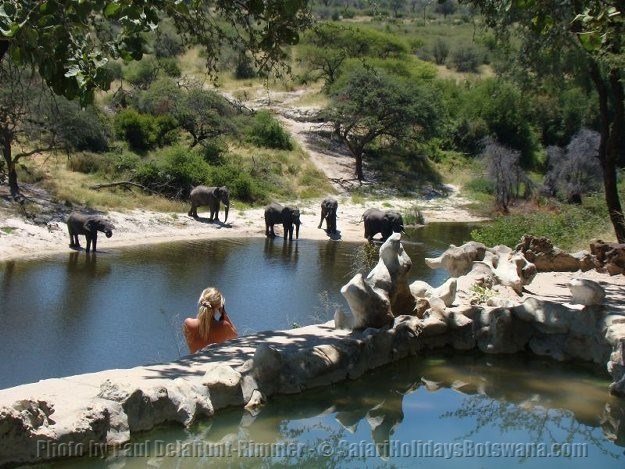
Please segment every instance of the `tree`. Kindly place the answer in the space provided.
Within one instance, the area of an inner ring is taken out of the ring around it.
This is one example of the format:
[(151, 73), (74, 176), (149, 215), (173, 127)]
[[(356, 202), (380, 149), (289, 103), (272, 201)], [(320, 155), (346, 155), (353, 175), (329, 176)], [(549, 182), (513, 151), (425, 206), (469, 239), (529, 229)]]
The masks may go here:
[[(23, 158), (58, 148), (62, 145), (86, 146), (93, 145), (106, 145), (106, 136), (99, 133), (97, 126), (81, 118), (86, 111), (74, 108), (67, 103), (59, 104), (49, 89), (38, 76), (33, 76), (29, 69), (17, 65), (10, 59), (0, 63), (0, 138), (0, 152), (3, 158), (11, 194), (15, 198), (19, 196), (19, 187), (17, 177), (17, 168), (19, 161)], [(85, 123), (89, 128), (85, 129)]]
[(514, 196), (518, 196), (520, 186), (525, 184), (526, 192), (529, 192), (530, 182), (526, 175), (523, 172), (520, 165), (520, 152), (509, 148), (503, 145), (491, 138), (487, 138), (484, 143), (484, 152), (483, 157), (485, 161), (489, 177), (495, 181), (495, 201), (498, 210), (500, 210), (504, 213), (508, 213), (510, 200)]
[(551, 195), (562, 194), (569, 201), (581, 202), (582, 195), (599, 188), (601, 169), (597, 157), (600, 141), (600, 136), (597, 132), (587, 129), (582, 129), (573, 136), (569, 144), (564, 148), (553, 146), (547, 147), (547, 152), (549, 169), (545, 177), (545, 187)]
[(238, 43), (251, 51), (261, 69), (272, 68), (286, 57), (282, 46), (298, 42), (298, 31), (311, 24), (306, 0), (242, 0), (238, 1), (222, 0), (207, 1), (201, 0), (80, 0), (2, 0), (0, 6), (0, 64), (9, 56), (17, 63), (34, 65), (43, 79), (56, 93), (71, 99), (79, 97), (83, 104), (90, 102), (96, 89), (108, 89), (110, 82), (108, 76), (100, 72), (111, 59), (138, 60), (142, 58), (147, 33), (156, 30), (165, 18), (171, 21), (175, 30), (186, 44), (197, 44), (206, 49), (207, 67), (214, 71), (221, 47), (227, 43)]
[[(618, 242), (625, 243), (625, 220), (617, 186), (617, 163), (622, 152), (625, 133), (625, 92), (623, 82), (623, 67), (625, 63), (625, 3), (621, 0), (555, 0), (514, 2), (503, 2), (491, 0), (464, 0), (477, 6), (485, 18), (487, 25), (495, 30), (499, 39), (508, 45), (512, 31), (516, 41), (520, 42), (518, 61), (535, 82), (545, 75), (557, 76), (562, 80), (573, 79), (590, 81), (597, 95), (600, 118), (599, 128), (600, 140), (597, 156), (601, 165), (605, 198), (608, 211)], [(563, 62), (562, 57), (569, 59), (575, 53), (581, 60), (577, 61), (569, 60)]]
[(310, 73), (315, 74), (314, 79), (320, 78), (324, 80), (326, 89), (332, 85), (338, 78), (346, 61), (353, 58), (374, 57), (387, 59), (404, 56), (408, 51), (406, 44), (394, 37), (371, 29), (346, 27), (340, 24), (328, 23), (322, 23), (309, 31), (304, 37), (300, 49), (300, 59), (306, 66)]
[(398, 142), (415, 138), (420, 135), (426, 136), (431, 135), (438, 124), (441, 104), (438, 96), (426, 82), (421, 83), (408, 80), (402, 80), (370, 67), (362, 66), (353, 70), (341, 85), (337, 84), (337, 89), (331, 93), (331, 103), (324, 113), (326, 120), (332, 125), (334, 132), (341, 141), (346, 144), (355, 160), (355, 174), (359, 181), (364, 180), (363, 167), (363, 158), (365, 151), (372, 143), (381, 139)]

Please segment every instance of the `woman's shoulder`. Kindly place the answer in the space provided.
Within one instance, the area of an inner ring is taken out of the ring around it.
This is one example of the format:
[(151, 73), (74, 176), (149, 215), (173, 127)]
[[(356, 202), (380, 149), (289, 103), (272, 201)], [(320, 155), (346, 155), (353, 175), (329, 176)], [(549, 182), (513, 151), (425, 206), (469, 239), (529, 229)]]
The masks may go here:
[(191, 317), (184, 319), (183, 325), (190, 327), (197, 327), (199, 323), (198, 319), (196, 318), (190, 318)]

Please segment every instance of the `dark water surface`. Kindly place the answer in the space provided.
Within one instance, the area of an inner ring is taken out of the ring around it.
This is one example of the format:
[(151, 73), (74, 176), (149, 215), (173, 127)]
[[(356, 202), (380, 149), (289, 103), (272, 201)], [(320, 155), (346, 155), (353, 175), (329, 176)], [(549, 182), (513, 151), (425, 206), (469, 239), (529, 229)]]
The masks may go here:
[[(337, 303), (348, 309), (339, 289), (353, 276), (354, 260), (364, 244), (329, 241), (299, 240), (291, 243), (278, 239), (255, 238), (180, 242), (112, 250), (103, 245), (98, 253), (73, 252), (35, 260), (0, 262), (0, 389), (45, 378), (66, 376), (112, 368), (123, 368), (176, 359), (188, 353), (180, 330), (183, 318), (197, 314), (197, 299), (203, 288), (211, 285), (220, 288), (226, 297), (226, 308), (241, 335), (264, 330), (276, 330), (326, 321), (332, 318)], [(413, 261), (412, 276), (438, 287), (447, 277), (447, 272), (430, 270), (423, 262), (423, 258), (437, 256), (452, 243), (460, 244), (469, 239), (470, 227), (464, 224), (432, 224), (410, 232), (403, 245)]]

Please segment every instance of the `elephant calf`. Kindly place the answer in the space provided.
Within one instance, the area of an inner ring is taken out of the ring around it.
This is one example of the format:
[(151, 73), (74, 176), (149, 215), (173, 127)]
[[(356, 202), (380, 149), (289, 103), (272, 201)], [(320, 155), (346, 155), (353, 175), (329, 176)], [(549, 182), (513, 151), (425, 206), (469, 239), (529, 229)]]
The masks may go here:
[(364, 236), (370, 242), (377, 233), (381, 233), (383, 242), (394, 232), (400, 233), (404, 232), (404, 224), (402, 216), (398, 212), (392, 211), (384, 211), (374, 208), (370, 208), (365, 211), (362, 217), (364, 224), (365, 231)]
[(266, 236), (275, 237), (274, 228), (274, 224), (280, 223), (283, 225), (284, 233), (284, 238), (286, 241), (288, 235), (291, 241), (293, 237), (293, 229), (295, 226), (296, 236), (297, 240), (299, 236), (299, 228), (301, 223), (300, 218), (300, 213), (298, 207), (288, 206), (283, 206), (277, 203), (271, 203), (265, 207), (264, 215), (266, 228)]
[(97, 238), (97, 231), (104, 232), (107, 238), (111, 238), (114, 226), (108, 221), (96, 215), (85, 214), (77, 212), (71, 212), (67, 221), (68, 230), (70, 238), (69, 248), (79, 248), (80, 246), (78, 235), (85, 235), (87, 245), (86, 252), (90, 251), (93, 246), (93, 252), (96, 252)]
[(321, 228), (324, 218), (326, 221), (326, 229), (328, 233), (333, 234), (337, 232), (336, 223), (338, 203), (335, 199), (331, 197), (326, 197), (321, 203), (321, 218), (319, 223), (318, 228)]

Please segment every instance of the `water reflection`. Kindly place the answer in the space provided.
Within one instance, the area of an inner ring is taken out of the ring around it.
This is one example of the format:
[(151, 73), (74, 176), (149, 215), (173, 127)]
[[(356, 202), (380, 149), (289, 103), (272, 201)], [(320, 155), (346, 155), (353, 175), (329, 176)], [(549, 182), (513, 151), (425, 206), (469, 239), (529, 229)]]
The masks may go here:
[[(292, 396), (276, 397), (254, 414), (241, 409), (226, 410), (186, 430), (175, 427), (166, 427), (136, 437), (132, 444), (96, 464), (127, 468), (151, 466), (156, 467), (221, 467), (244, 466), (375, 467), (386, 465), (393, 467), (413, 467), (419, 460), (428, 467), (500, 467), (504, 464), (526, 467), (574, 467), (617, 467), (625, 461), (625, 402), (606, 393), (608, 381), (598, 370), (519, 355), (500, 358), (480, 355), (431, 355), (427, 357), (414, 357), (372, 372), (361, 379)], [(503, 448), (507, 443), (513, 452), (507, 456), (487, 457), (486, 448)], [(541, 451), (550, 452), (559, 447), (562, 455), (547, 458)], [(85, 464), (85, 459), (65, 464)]]

